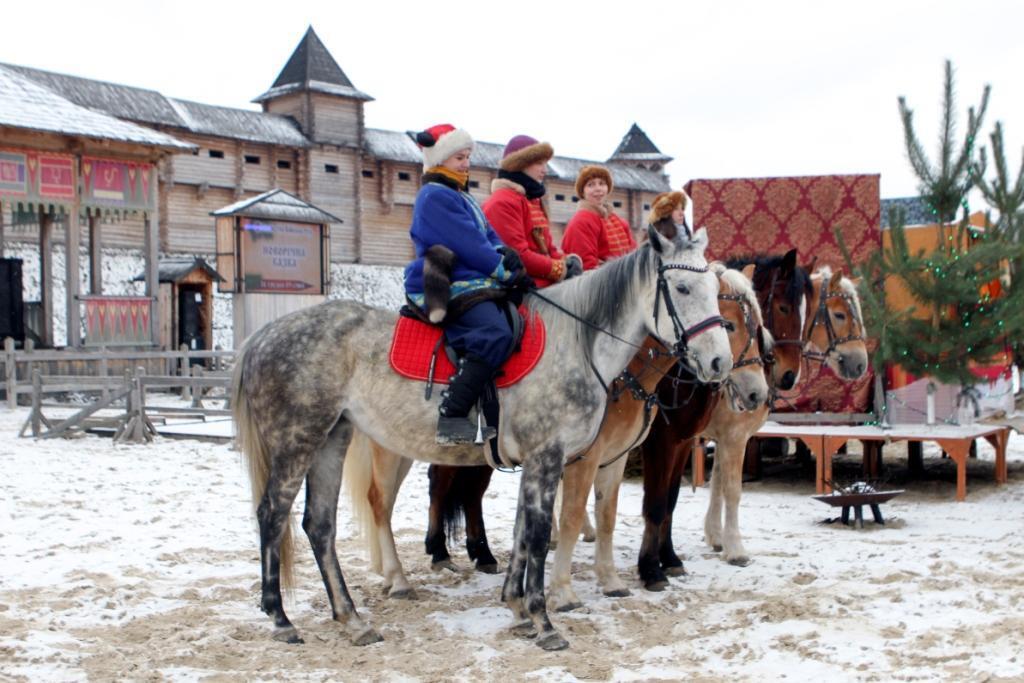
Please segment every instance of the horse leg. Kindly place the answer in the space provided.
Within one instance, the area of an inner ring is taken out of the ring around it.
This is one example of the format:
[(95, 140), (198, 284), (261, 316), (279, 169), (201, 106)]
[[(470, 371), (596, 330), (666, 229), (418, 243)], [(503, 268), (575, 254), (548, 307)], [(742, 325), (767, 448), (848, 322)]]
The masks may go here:
[[(552, 445), (535, 453), (524, 461), (514, 535), (513, 550), (502, 591), (502, 598), (518, 618), (526, 617), (530, 620), (539, 646), (547, 650), (563, 649), (569, 645), (553, 626), (547, 614), (544, 590), (544, 566), (550, 538), (550, 530), (553, 513), (555, 492), (562, 470), (564, 453), (558, 445)], [(523, 635), (530, 635), (530, 630), (521, 622), (513, 630)]]
[[(582, 524), (582, 518), (586, 516), (586, 503), (598, 469), (598, 459), (589, 457), (578, 460), (564, 469), (560, 486), (561, 492), (561, 518), (558, 527), (558, 542), (555, 548), (555, 555), (549, 589), (549, 600), (553, 608), (558, 611), (568, 611), (581, 607), (582, 603), (573, 591), (571, 583), (571, 568), (573, 552)], [(558, 496), (556, 495), (555, 510), (558, 510)]]
[(431, 567), (435, 570), (448, 569), (452, 571), (458, 571), (458, 567), (452, 561), (447, 547), (445, 529), (445, 510), (455, 505), (449, 498), (454, 495), (453, 488), (457, 471), (457, 467), (432, 465), (428, 469), (429, 490), (430, 500), (428, 528), (425, 540), (425, 552), (431, 556)]
[(750, 558), (743, 545), (739, 529), (738, 512), (742, 486), (743, 460), (748, 435), (744, 433), (723, 439), (719, 447), (723, 455), (723, 474), (722, 492), (725, 504), (725, 524), (723, 538), (723, 559), (730, 564), (738, 566), (747, 566), (750, 562)]
[(669, 480), (675, 456), (676, 446), (666, 428), (662, 425), (661, 420), (656, 420), (642, 447), (643, 463), (643, 486), (644, 492), (642, 506), (644, 521), (644, 529), (638, 561), (639, 577), (648, 591), (663, 591), (668, 585), (668, 579), (661, 567), (658, 551), (661, 527), (667, 511), (667, 495)]
[(352, 434), (352, 426), (343, 418), (332, 430), (326, 441), (315, 453), (306, 477), (306, 502), (302, 525), (310, 542), (328, 594), (334, 620), (341, 622), (355, 645), (366, 645), (383, 640), (375, 630), (361, 620), (345, 584), (335, 550), (337, 506), (342, 477), (345, 452)]
[[(557, 515), (552, 516), (551, 533), (549, 541), (549, 550), (553, 550), (557, 549), (559, 538), (559, 520)], [(562, 510), (564, 507), (564, 482), (560, 480), (555, 495), (554, 510)]]
[(666, 574), (670, 576), (680, 576), (686, 573), (682, 561), (677, 555), (674, 550), (672, 538), (672, 526), (674, 510), (677, 503), (684, 469), (692, 454), (696, 441), (695, 437), (681, 441), (677, 448), (677, 456), (668, 487), (666, 514), (660, 529), (659, 560)]
[(398, 492), (412, 464), (411, 460), (401, 457), (374, 444), (373, 473), (373, 485), (368, 494), (374, 517), (376, 538), (370, 541), (376, 542), (380, 561), (379, 570), (385, 580), (384, 589), (388, 597), (399, 599), (416, 599), (416, 594), (404, 573), (395, 543), (392, 524), (392, 515)]
[(595, 558), (595, 571), (604, 596), (623, 597), (630, 595), (630, 591), (618, 575), (613, 556), (613, 539), (615, 527), (619, 491), (627, 461), (626, 456), (597, 472), (594, 488), (595, 492), (595, 515), (598, 531), (596, 535)]
[[(584, 510), (582, 518), (582, 527), (581, 532), (583, 541), (590, 543), (595, 541), (597, 533), (595, 530), (594, 526), (591, 522), (589, 515), (584, 506)], [(595, 500), (595, 516), (596, 514), (597, 504)]]
[(704, 523), (704, 541), (717, 552), (722, 550), (722, 514), (723, 496), (722, 489), (724, 476), (722, 472), (724, 467), (724, 457), (722, 447), (716, 438), (716, 446), (712, 469), (710, 485), (710, 497)]
[(497, 559), (492, 554), (487, 540), (482, 507), (482, 502), (494, 471), (490, 466), (460, 468), (458, 478), (462, 491), (466, 529), (466, 549), (471, 560), (475, 561), (476, 569), (482, 573), (495, 574), (499, 571)]

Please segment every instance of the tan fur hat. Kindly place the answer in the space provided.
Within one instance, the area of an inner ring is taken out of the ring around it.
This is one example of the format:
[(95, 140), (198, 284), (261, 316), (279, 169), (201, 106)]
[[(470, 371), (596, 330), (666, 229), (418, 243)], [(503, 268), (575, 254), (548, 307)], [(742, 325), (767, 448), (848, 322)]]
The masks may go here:
[(684, 191), (670, 191), (658, 195), (653, 201), (648, 219), (648, 223), (652, 225), (670, 216), (675, 209), (681, 207), (685, 209), (688, 202), (688, 198)]
[(595, 178), (600, 178), (604, 180), (608, 187), (608, 193), (610, 194), (614, 186), (612, 180), (611, 175), (608, 169), (602, 166), (596, 165), (588, 165), (581, 168), (575, 183), (575, 190), (576, 196), (583, 200), (584, 196), (584, 188), (589, 181)]

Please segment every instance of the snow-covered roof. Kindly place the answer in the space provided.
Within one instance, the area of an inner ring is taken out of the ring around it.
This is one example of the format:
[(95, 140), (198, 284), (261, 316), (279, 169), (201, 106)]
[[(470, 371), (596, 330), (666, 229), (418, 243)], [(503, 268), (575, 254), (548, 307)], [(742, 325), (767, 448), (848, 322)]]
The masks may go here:
[[(210, 276), (213, 281), (225, 281), (223, 277), (204, 259), (200, 257), (160, 257), (158, 264), (158, 281), (176, 283), (198, 268)], [(146, 274), (144, 271), (134, 276), (133, 281), (145, 281)]]
[(210, 213), (214, 216), (228, 216), (237, 215), (270, 220), (279, 220), (318, 224), (333, 223), (344, 223), (341, 219), (281, 189), (274, 189), (246, 199), (244, 199)]
[(171, 98), (152, 90), (44, 71), (23, 66), (0, 64), (74, 104), (121, 119), (146, 124), (185, 129), (193, 133), (256, 142), (298, 147), (308, 147), (308, 142), (293, 119), (285, 116), (257, 111), (216, 106)]
[[(662, 173), (611, 162), (601, 162), (555, 155), (549, 162), (549, 171), (552, 176), (570, 182), (574, 182), (581, 168), (589, 164), (602, 164), (610, 170), (616, 188), (654, 192), (663, 192), (671, 189), (668, 181)], [(407, 163), (422, 163), (422, 156), (418, 147), (407, 133), (367, 128), (364, 137), (366, 151), (372, 156), (382, 159)], [(505, 145), (477, 141), (474, 147), (472, 161), (473, 167), (498, 170)]]
[(188, 151), (194, 146), (157, 131), (137, 125), (79, 105), (40, 85), (14, 70), (0, 64), (0, 126), (4, 126), (105, 140), (112, 140)]

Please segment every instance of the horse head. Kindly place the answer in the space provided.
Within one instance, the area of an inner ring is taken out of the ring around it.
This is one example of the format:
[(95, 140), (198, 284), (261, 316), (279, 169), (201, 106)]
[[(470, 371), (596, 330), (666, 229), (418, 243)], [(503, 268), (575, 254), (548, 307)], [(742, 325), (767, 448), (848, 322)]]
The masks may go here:
[(806, 347), (803, 354), (810, 359), (823, 362), (842, 379), (851, 380), (861, 377), (867, 369), (868, 357), (864, 336), (863, 318), (855, 283), (844, 275), (841, 269), (834, 272), (827, 266), (821, 266), (811, 276), (812, 292), (809, 302), (810, 315), (805, 328)]
[(731, 267), (742, 267), (742, 272), (750, 279), (757, 294), (766, 328), (774, 339), (770, 368), (772, 385), (778, 389), (790, 390), (797, 384), (800, 375), (804, 342), (803, 333), (806, 321), (807, 301), (811, 290), (809, 277), (806, 270), (797, 265), (797, 250), (793, 249), (781, 256), (756, 256), (729, 261)]
[(734, 411), (754, 410), (766, 404), (769, 392), (769, 387), (764, 371), (764, 358), (770, 353), (772, 343), (771, 334), (764, 329), (760, 306), (749, 279), (739, 271), (728, 269), (722, 262), (711, 263), (711, 270), (718, 276), (720, 291), (718, 296), (720, 313), (724, 320), (732, 351), (733, 367), (726, 383), (730, 402)]
[(656, 256), (652, 265), (658, 270), (651, 311), (646, 321), (648, 332), (675, 349), (681, 361), (701, 382), (717, 382), (726, 380), (732, 367), (732, 359), (729, 340), (719, 313), (717, 297), (719, 288), (718, 279), (709, 269), (705, 256), (708, 240), (704, 227), (692, 233), (687, 229), (668, 238), (649, 226), (648, 243)]

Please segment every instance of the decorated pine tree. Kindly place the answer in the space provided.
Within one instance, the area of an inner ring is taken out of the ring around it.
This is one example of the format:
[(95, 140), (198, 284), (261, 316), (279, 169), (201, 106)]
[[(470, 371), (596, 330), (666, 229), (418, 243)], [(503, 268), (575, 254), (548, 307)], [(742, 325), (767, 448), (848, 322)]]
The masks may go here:
[[(972, 363), (986, 365), (1024, 332), (1024, 277), (1006, 278), (1010, 264), (1024, 264), (1020, 236), (1021, 177), (1010, 186), (1003, 153), (1001, 128), (998, 123), (992, 137), (997, 177), (990, 182), (984, 180), (985, 156), (975, 145), (987, 104), (990, 89), (986, 85), (978, 109), (969, 108), (966, 134), (958, 144), (952, 66), (947, 61), (938, 155), (934, 163), (927, 155), (914, 130), (913, 113), (902, 96), (899, 105), (909, 162), (919, 180), (919, 192), (940, 227), (940, 245), (931, 253), (909, 250), (903, 214), (897, 210), (890, 215), (891, 247), (877, 253), (857, 267), (843, 248), (850, 268), (861, 277), (860, 291), (867, 332), (879, 342), (872, 359), (877, 373), (888, 363), (895, 363), (914, 375), (969, 387), (979, 381), (970, 368)], [(996, 214), (983, 231), (968, 226), (967, 195), (976, 184)], [(914, 306), (901, 310), (886, 305), (884, 284), (895, 278), (914, 299)]]

